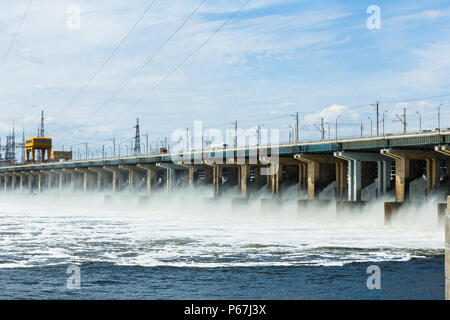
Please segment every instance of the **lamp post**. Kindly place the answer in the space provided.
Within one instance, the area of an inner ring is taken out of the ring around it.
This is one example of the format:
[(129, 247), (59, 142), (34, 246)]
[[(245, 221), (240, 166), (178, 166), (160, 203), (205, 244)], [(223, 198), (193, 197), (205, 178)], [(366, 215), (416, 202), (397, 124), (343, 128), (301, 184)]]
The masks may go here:
[(336, 119), (335, 124), (335, 128), (336, 140), (337, 142), (338, 136), (338, 120), (341, 116), (340, 114)]
[(422, 133), (422, 124), (421, 126), (422, 121), (422, 117), (420, 112), (416, 111), (416, 112), (419, 116), (419, 132)]
[(443, 104), (442, 103), (438, 105), (438, 128), (440, 131), (440, 108)]
[(371, 117), (368, 117), (369, 121), (370, 119), (371, 126), (371, 130), (370, 135), (372, 136), (373, 135), (372, 131), (373, 127), (372, 123), (373, 124)]

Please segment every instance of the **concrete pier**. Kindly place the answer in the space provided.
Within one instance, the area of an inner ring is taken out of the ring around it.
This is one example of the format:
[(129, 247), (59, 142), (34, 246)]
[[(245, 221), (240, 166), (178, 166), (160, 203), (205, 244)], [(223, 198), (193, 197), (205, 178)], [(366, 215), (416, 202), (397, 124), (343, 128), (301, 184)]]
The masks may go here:
[(440, 172), (440, 160), (445, 160), (445, 156), (437, 152), (433, 151), (404, 150), (384, 149), (379, 151), (384, 155), (395, 159), (396, 177), (395, 185), (396, 189), (396, 202), (403, 202), (409, 198), (410, 188), (409, 189), (410, 182), (422, 175), (423, 175), (423, 166), (426, 165), (427, 191), (430, 193), (438, 190), (439, 186)]
[(370, 202), (366, 201), (336, 201), (336, 211), (337, 215), (347, 212), (357, 213), (361, 213), (364, 209), (364, 207)]
[(377, 185), (376, 198), (386, 193), (390, 181), (389, 177), (390, 163), (390, 158), (377, 153), (369, 153), (343, 152), (341, 151), (333, 153), (335, 157), (342, 159), (348, 162), (348, 201), (361, 201), (361, 192), (363, 188), (374, 182), (376, 177)]
[[(308, 200), (317, 200), (319, 196), (320, 191), (338, 178), (342, 178), (340, 175), (336, 176), (336, 162), (341, 162), (343, 161), (332, 156), (318, 155), (314, 155), (296, 154), (294, 158), (307, 164), (307, 180)], [(339, 184), (342, 182), (340, 180)]]
[(386, 225), (391, 224), (398, 212), (402, 207), (404, 203), (402, 202), (385, 202), (384, 205), (384, 220)]

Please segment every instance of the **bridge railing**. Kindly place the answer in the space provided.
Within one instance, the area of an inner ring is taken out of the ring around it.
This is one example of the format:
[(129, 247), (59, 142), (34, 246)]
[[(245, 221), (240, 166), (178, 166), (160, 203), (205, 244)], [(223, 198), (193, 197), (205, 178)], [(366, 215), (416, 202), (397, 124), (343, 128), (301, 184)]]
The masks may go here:
[[(369, 134), (345, 136), (338, 136), (337, 139), (330, 134), (330, 137), (326, 136), (324, 140), (299, 140), (298, 142), (292, 141), (283, 141), (279, 143), (279, 146), (285, 146), (303, 144), (323, 144), (321, 143), (329, 144), (338, 142), (345, 140), (372, 139), (389, 138), (395, 136), (401, 137), (407, 135), (420, 135), (446, 133), (450, 133), (450, 127), (445, 129), (423, 129), (422, 131), (416, 130), (412, 130), (405, 132), (392, 132), (392, 131), (376, 136), (376, 134)], [(132, 158), (138, 155), (125, 155), (127, 156), (113, 157), (91, 157), (79, 159), (73, 159), (73, 161), (80, 161), (103, 160), (122, 158)], [(153, 152), (139, 154), (138, 156), (156, 156), (163, 155), (158, 151), (151, 151)], [(208, 153), (212, 151), (220, 151), (218, 150), (205, 149), (201, 150), (190, 150), (189, 152), (202, 152)], [(254, 148), (259, 146), (257, 144), (245, 146), (244, 148)], [(0, 167), (12, 165), (10, 163), (4, 163), (0, 162)], [(22, 165), (27, 163), (19, 162), (15, 162), (15, 165)], [(268, 144), (262, 144), (261, 147), (268, 146)], [(236, 149), (233, 147), (229, 147), (228, 149)], [(226, 148), (221, 150), (227, 150)]]

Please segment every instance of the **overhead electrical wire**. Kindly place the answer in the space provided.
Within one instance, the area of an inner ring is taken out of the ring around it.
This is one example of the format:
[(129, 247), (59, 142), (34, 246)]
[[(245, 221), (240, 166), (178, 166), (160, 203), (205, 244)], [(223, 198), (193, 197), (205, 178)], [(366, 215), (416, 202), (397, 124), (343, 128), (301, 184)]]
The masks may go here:
[(138, 74), (149, 64), (153, 61), (153, 60), (166, 45), (180, 30), (192, 17), (200, 8), (207, 0), (202, 0), (200, 3), (185, 19), (174, 31), (162, 44), (153, 54), (150, 58), (145, 61), (135, 72), (131, 77), (126, 80), (123, 84), (114, 91), (112, 95), (93, 112), (86, 120), (86, 121), (92, 118), (102, 109), (109, 103), (134, 79), (135, 79)]
[(146, 97), (154, 91), (163, 83), (173, 74), (180, 68), (191, 58), (197, 53), (199, 52), (201, 48), (207, 44), (217, 33), (237, 15), (251, 0), (247, 0), (230, 16), (206, 39), (190, 54), (180, 63), (168, 73), (155, 85), (147, 92), (143, 94), (140, 98), (123, 111), (118, 114), (110, 123), (114, 122), (124, 114), (132, 109)]
[(73, 97), (57, 115), (52, 121), (47, 124), (50, 125), (60, 117), (81, 95), (97, 76), (111, 59), (113, 56), (122, 45), (129, 36), (131, 34), (142, 19), (148, 12), (153, 6), (156, 0), (152, 0), (150, 3), (132, 26), (125, 35), (114, 48), (103, 62), (95, 72), (81, 88), (77, 92)]
[(28, 4), (20, 22), (17, 29), (12, 38), (10, 44), (7, 49), (3, 58), (0, 63), (0, 68), (1, 68), (6, 60), (13, 45), (16, 39), (19, 32), (20, 32), (21, 28), (33, 1), (34, 0), (30, 0)]

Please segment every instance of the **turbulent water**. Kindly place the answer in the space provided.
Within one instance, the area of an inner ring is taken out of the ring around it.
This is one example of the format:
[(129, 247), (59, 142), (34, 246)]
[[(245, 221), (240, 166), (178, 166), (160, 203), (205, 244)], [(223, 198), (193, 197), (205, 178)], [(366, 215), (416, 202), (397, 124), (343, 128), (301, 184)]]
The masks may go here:
[[(0, 197), (0, 288), (0, 298), (75, 298), (261, 298), (274, 299), (307, 298), (443, 298), (443, 268), (444, 230), (438, 226), (436, 204), (431, 201), (406, 208), (390, 226), (384, 226), (383, 202), (377, 202), (360, 212), (350, 212), (337, 215), (333, 207), (311, 208), (307, 212), (297, 213), (295, 201), (285, 200), (285, 205), (274, 205), (271, 210), (261, 211), (260, 197), (266, 197), (262, 191), (246, 207), (231, 207), (231, 192), (218, 202), (204, 202), (203, 198), (211, 195), (210, 188), (192, 193), (185, 191), (174, 192), (169, 196), (162, 192), (152, 197), (148, 203), (138, 205), (138, 197), (129, 196), (126, 192), (106, 201), (103, 194), (44, 194), (40, 195), (4, 194)], [(367, 267), (374, 264), (380, 266), (383, 281), (381, 290), (368, 290), (366, 286)], [(81, 288), (77, 290), (66, 289), (67, 267), (74, 264), (81, 267)]]

